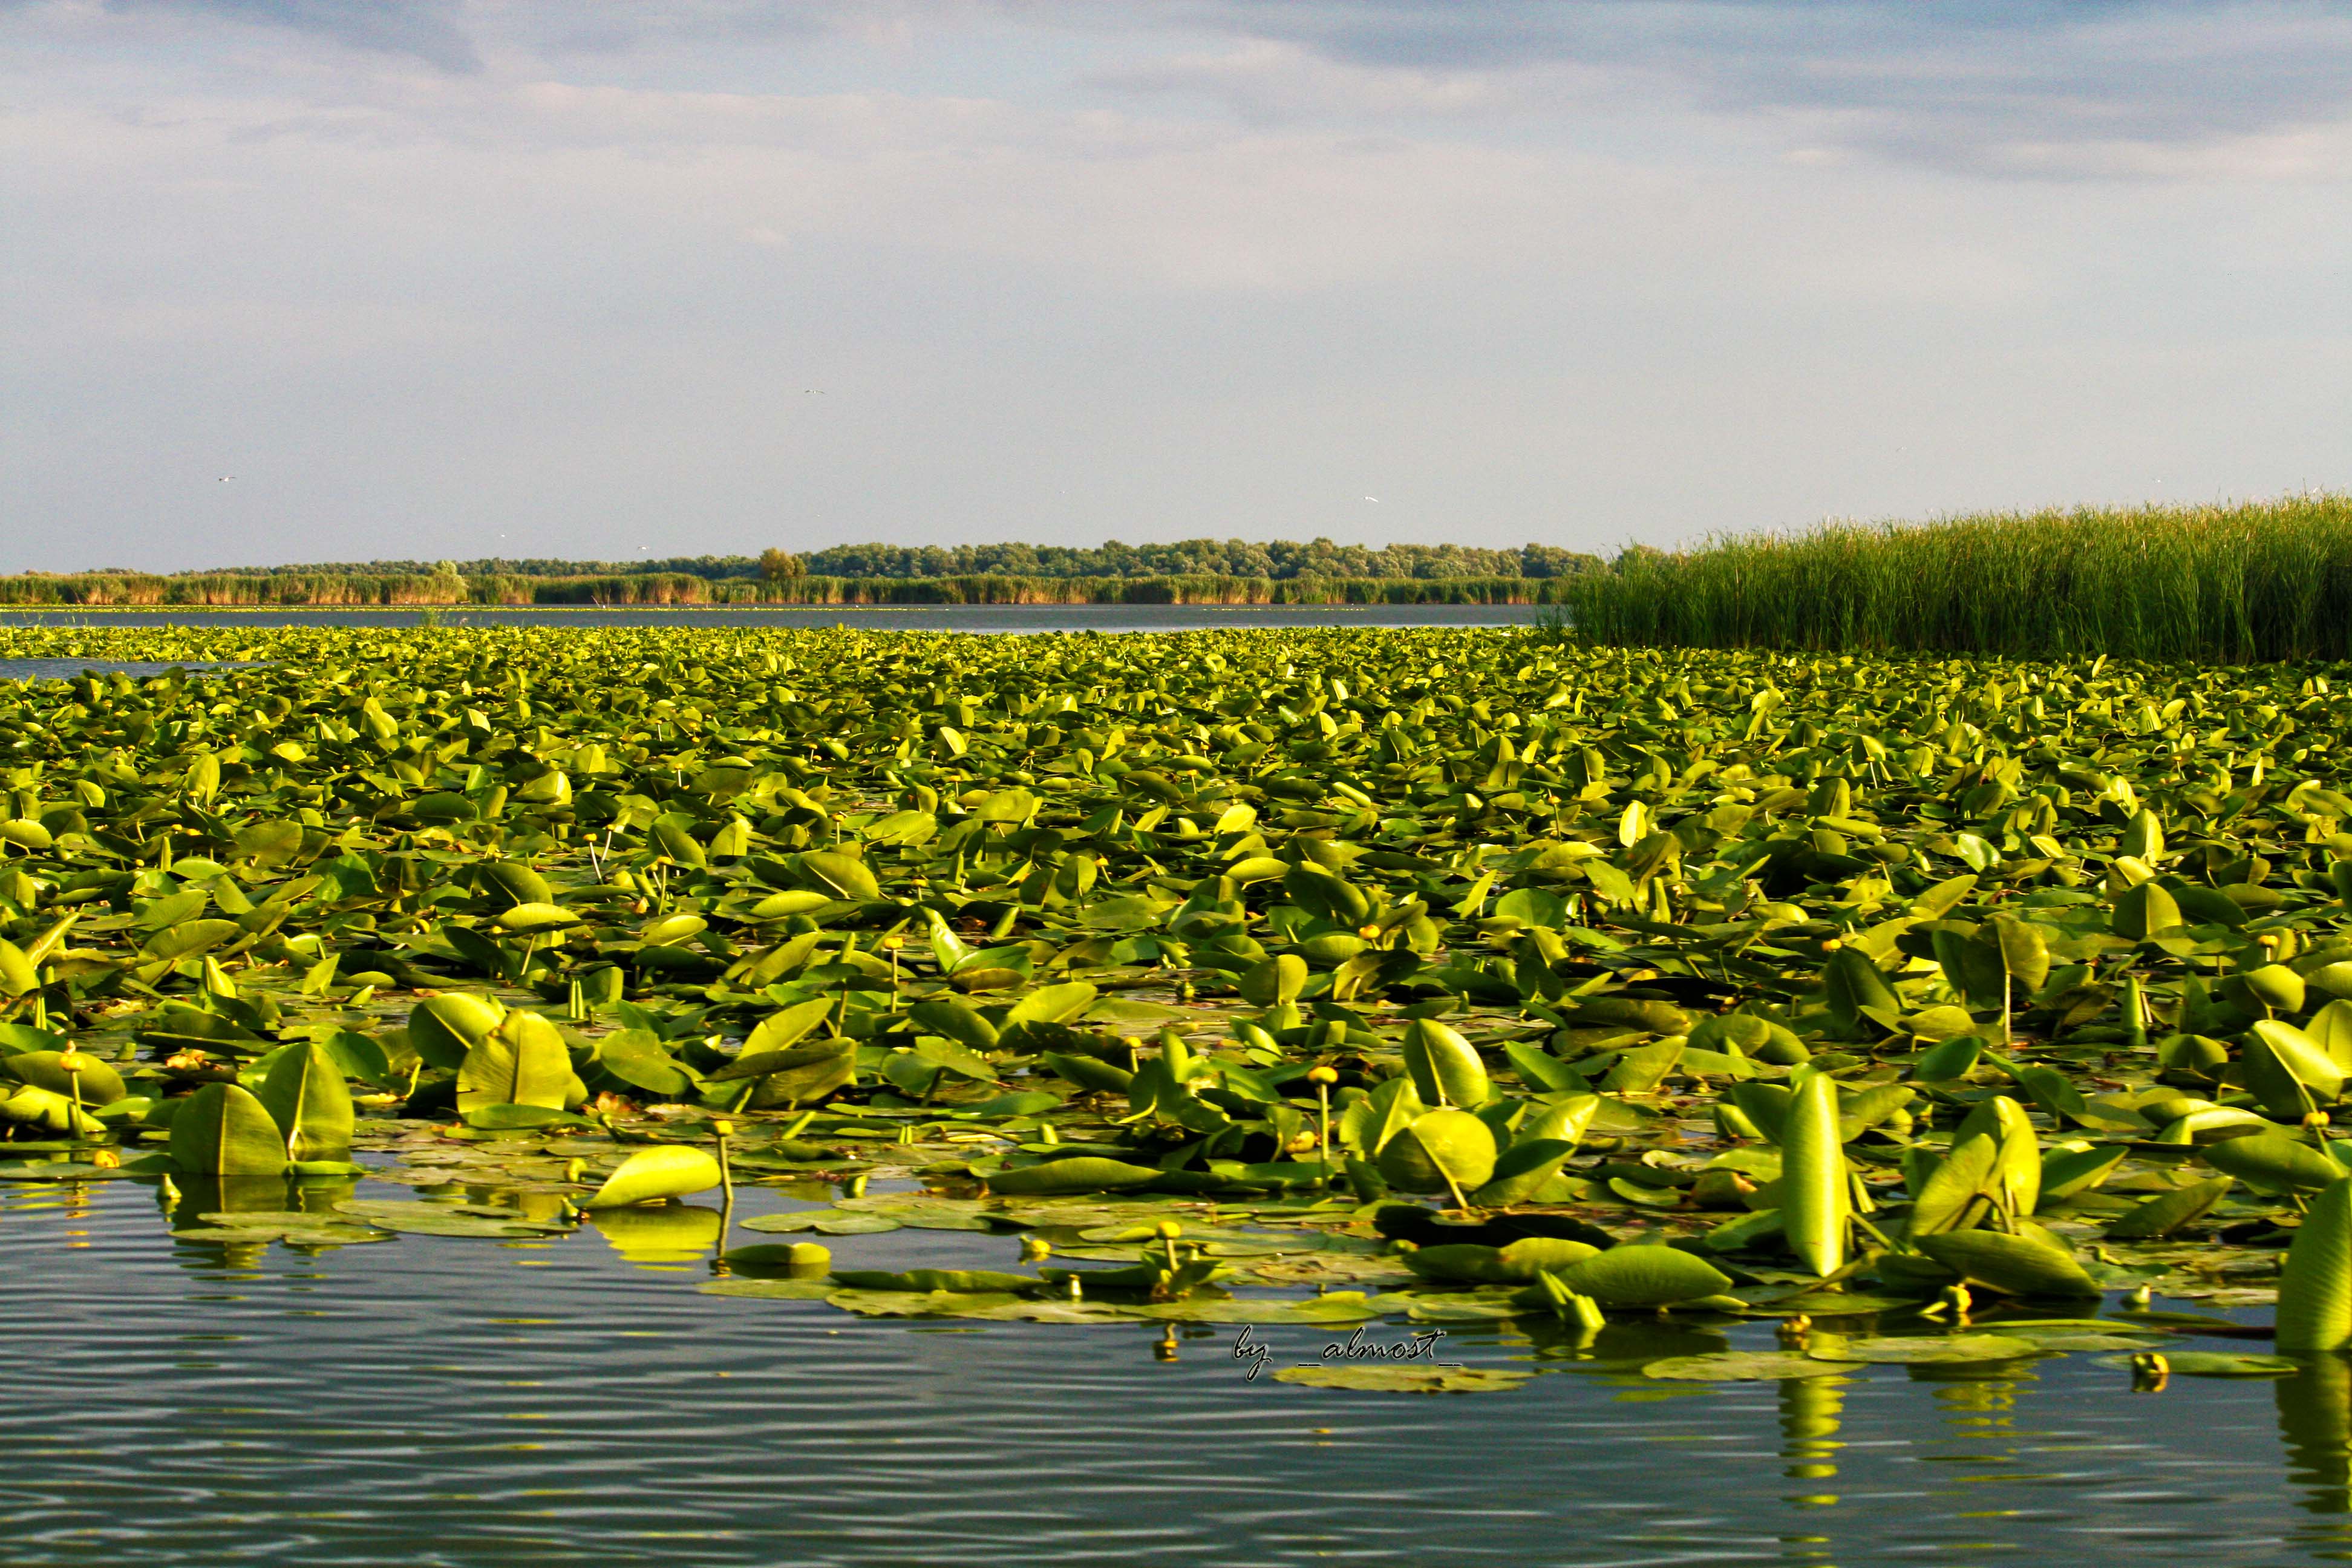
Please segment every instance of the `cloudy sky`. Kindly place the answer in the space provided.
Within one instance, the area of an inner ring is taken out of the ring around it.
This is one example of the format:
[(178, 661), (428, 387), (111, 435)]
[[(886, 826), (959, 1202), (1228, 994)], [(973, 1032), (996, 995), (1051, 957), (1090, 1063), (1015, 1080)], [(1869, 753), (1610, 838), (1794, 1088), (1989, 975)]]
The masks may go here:
[(864, 541), (1099, 542), (1219, 535), (1610, 546), (1750, 527), (2084, 501), (2199, 500), (2352, 487), (2352, 6), (2270, 4), (1541, 0), (0, 0), (0, 570), (515, 554), (627, 557)]

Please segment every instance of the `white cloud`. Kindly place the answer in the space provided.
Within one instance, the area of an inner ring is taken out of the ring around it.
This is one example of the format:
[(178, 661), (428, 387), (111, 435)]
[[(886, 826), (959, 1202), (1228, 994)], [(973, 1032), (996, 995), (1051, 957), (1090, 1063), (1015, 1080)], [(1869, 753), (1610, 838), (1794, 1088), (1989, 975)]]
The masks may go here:
[[(2054, 7), (2024, 21), (1977, 7), (1594, 5), (1202, 0), (1147, 7), (910, 0), (901, 5), (478, 2), (404, 11), (448, 31), (371, 40), (333, 6), (180, 8), (0, 3), (0, 564), (475, 553), (486, 527), (520, 552), (754, 549), (789, 523), (801, 542), (990, 535), (1075, 542), (1211, 531), (1599, 544), (1721, 525), (2023, 502), (2352, 482), (2352, 440), (2336, 412), (2352, 392), (2352, 212), (2315, 190), (2352, 167), (2332, 19), (2278, 8)], [(236, 497), (185, 489), (236, 471)]]

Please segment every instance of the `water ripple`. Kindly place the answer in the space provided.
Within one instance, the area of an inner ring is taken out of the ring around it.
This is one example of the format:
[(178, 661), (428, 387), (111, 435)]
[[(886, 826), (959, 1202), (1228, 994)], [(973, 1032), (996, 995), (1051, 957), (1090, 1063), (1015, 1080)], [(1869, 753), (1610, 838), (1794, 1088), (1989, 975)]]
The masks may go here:
[[(2346, 1551), (2345, 1411), (2266, 1384), (2181, 1381), (2161, 1396), (2131, 1395), (2119, 1373), (2079, 1357), (1999, 1381), (1915, 1381), (1890, 1368), (1853, 1380), (1670, 1391), (1540, 1358), (1509, 1331), (1454, 1334), (1446, 1348), (1465, 1362), (1538, 1372), (1521, 1391), (1462, 1398), (1375, 1397), (1243, 1380), (1222, 1331), (1180, 1335), (1178, 1362), (1156, 1361), (1157, 1329), (919, 1324), (849, 1318), (818, 1303), (713, 1298), (692, 1289), (700, 1271), (635, 1263), (592, 1233), (527, 1248), (418, 1237), (318, 1254), (169, 1242), (149, 1194), (120, 1182), (79, 1194), (0, 1193), (0, 1310), (5, 1321), (7, 1467), (0, 1472), (0, 1560), (26, 1568), (157, 1563), (499, 1565), (1022, 1563), (1618, 1565), (2109, 1560), (2127, 1552), (2138, 1564), (2338, 1561)], [(835, 1239), (845, 1264), (1009, 1263), (1003, 1237), (896, 1234)], [(1279, 1363), (1315, 1355), (1319, 1331), (1258, 1329)]]

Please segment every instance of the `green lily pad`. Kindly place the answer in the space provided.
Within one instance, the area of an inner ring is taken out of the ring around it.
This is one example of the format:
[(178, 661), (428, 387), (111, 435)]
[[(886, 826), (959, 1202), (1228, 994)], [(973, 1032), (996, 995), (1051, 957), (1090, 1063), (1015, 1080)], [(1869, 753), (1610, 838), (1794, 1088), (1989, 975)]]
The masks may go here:
[(1855, 1373), (1864, 1370), (1861, 1363), (1830, 1361), (1791, 1352), (1726, 1352), (1667, 1358), (1647, 1363), (1641, 1369), (1644, 1376), (1656, 1379), (1700, 1382), (1768, 1381)]
[(352, 1200), (337, 1205), (337, 1212), (383, 1230), (397, 1233), (457, 1237), (515, 1239), (565, 1233), (569, 1226), (532, 1221), (518, 1214), (482, 1207), (386, 1200)]
[(698, 1285), (697, 1289), (704, 1294), (747, 1299), (805, 1300), (824, 1300), (841, 1292), (841, 1285), (828, 1278), (804, 1279), (727, 1278), (705, 1281)]
[(1375, 1365), (1310, 1365), (1284, 1368), (1274, 1373), (1276, 1381), (1316, 1388), (1365, 1392), (1426, 1394), (1508, 1391), (1522, 1387), (1533, 1374), (1511, 1370), (1465, 1367)]
[(1291, 1300), (1192, 1300), (1146, 1305), (1136, 1310), (1139, 1316), (1164, 1321), (1220, 1324), (1293, 1324), (1344, 1326), (1370, 1321), (1397, 1309), (1388, 1299), (1368, 1298), (1357, 1293), (1335, 1292), (1322, 1296)]
[(2041, 1353), (2043, 1347), (2034, 1341), (1992, 1333), (1974, 1333), (1937, 1336), (1854, 1338), (1816, 1332), (1808, 1346), (1807, 1354), (1824, 1361), (1862, 1363), (1871, 1364), (1936, 1364), (2012, 1360)]
[(902, 1220), (895, 1215), (844, 1212), (839, 1210), (804, 1210), (757, 1216), (739, 1222), (741, 1228), (766, 1233), (790, 1234), (812, 1231), (835, 1236), (886, 1233), (902, 1228)]
[[(2302, 1370), (2296, 1362), (2282, 1356), (2243, 1352), (2162, 1351), (2168, 1373), (2196, 1377), (2241, 1378), (2283, 1377), (2295, 1374)], [(2102, 1364), (2128, 1368), (2133, 1364), (2129, 1357), (2102, 1358)]]
[(937, 1318), (970, 1317), (991, 1309), (1021, 1304), (1024, 1299), (1010, 1292), (924, 1291), (835, 1289), (824, 1299), (832, 1306), (865, 1316)]

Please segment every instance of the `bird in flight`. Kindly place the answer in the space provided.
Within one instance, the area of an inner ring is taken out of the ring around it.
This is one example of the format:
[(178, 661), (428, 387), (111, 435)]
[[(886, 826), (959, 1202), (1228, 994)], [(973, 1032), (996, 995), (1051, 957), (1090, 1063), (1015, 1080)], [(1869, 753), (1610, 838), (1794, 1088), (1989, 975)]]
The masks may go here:
[(1369, 502), (1379, 504), (1379, 498), (1373, 497), (1368, 495), (1362, 498)]
[(218, 482), (229, 482), (234, 479), (236, 476), (229, 475), (221, 476)]

